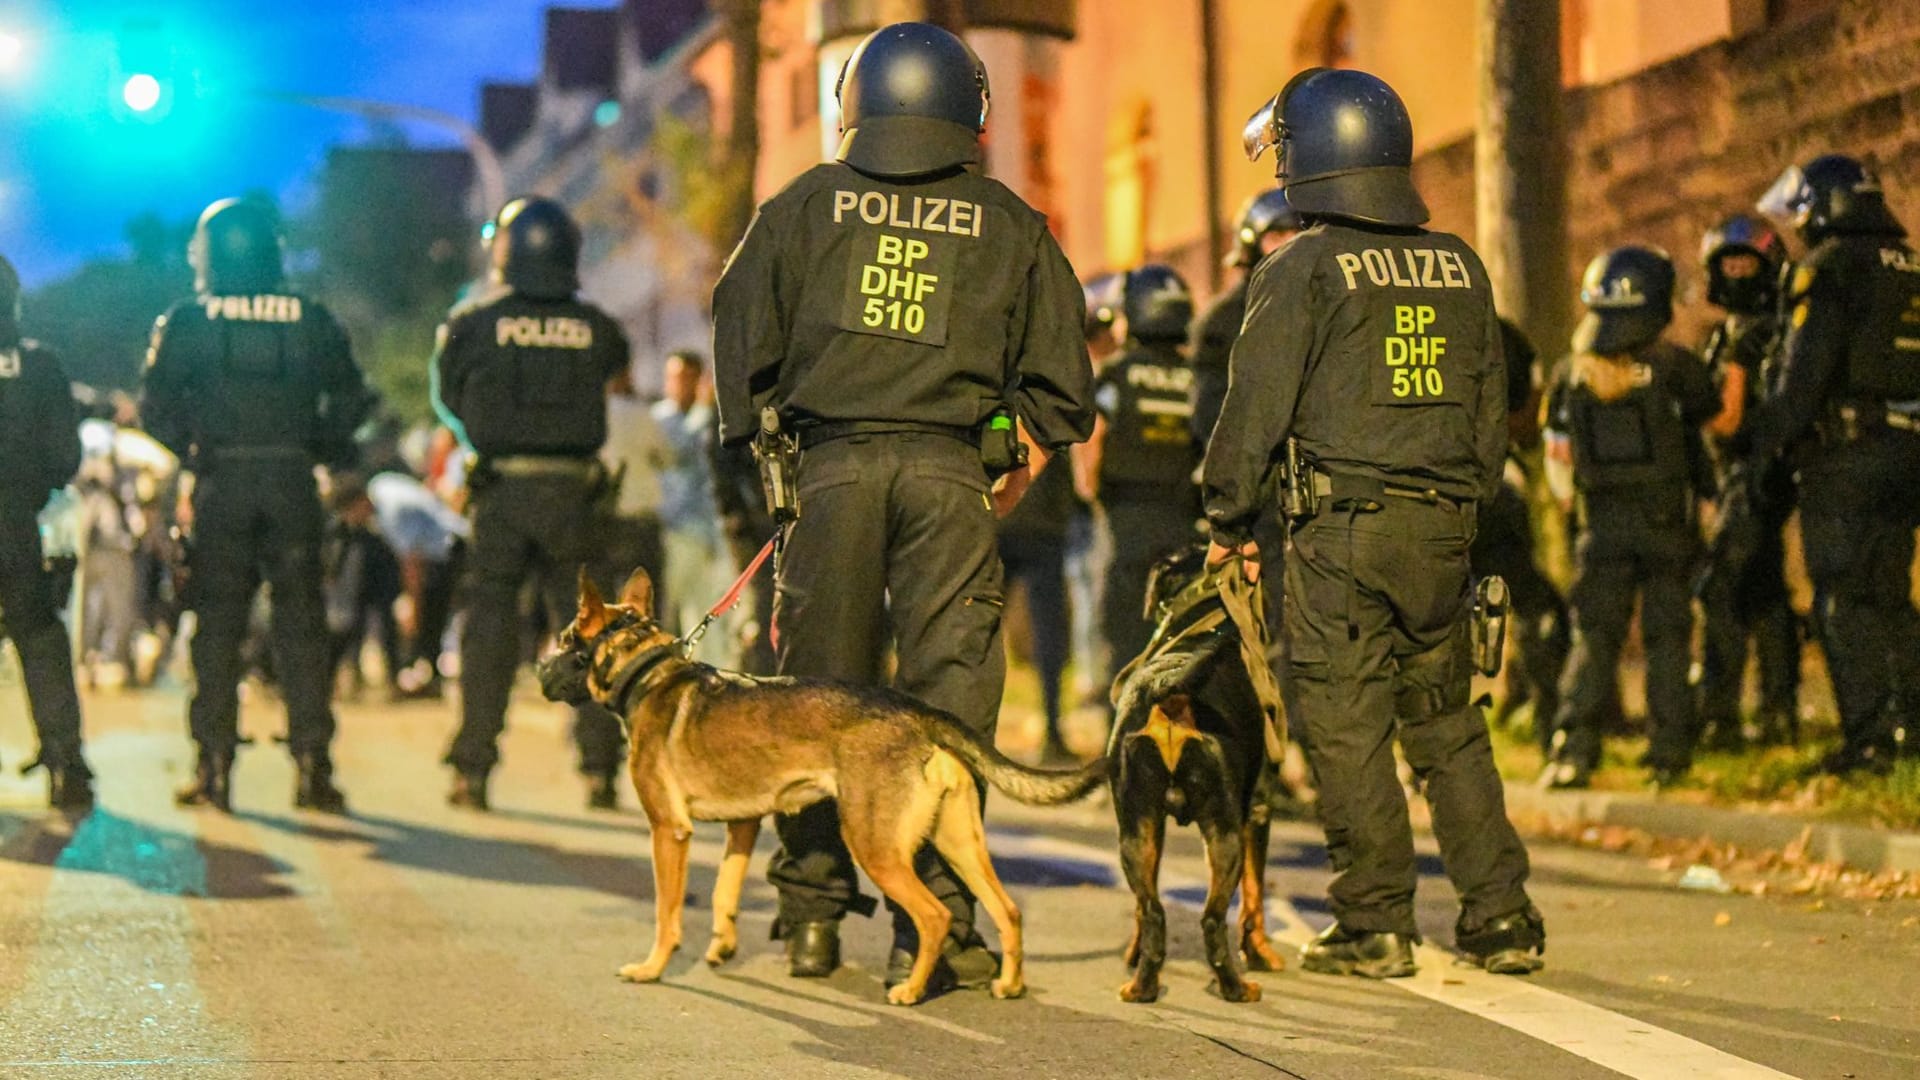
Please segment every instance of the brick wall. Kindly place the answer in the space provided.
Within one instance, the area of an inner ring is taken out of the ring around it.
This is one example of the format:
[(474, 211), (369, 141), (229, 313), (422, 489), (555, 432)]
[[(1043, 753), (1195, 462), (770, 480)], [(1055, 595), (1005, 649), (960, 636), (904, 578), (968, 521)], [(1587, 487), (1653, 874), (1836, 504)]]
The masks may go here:
[[(1920, 4), (1882, 0), (1839, 0), (1818, 14), (1718, 43), (1615, 82), (1576, 89), (1568, 93), (1570, 238), (1567, 289), (1573, 293), (1586, 260), (1608, 247), (1629, 242), (1658, 244), (1674, 256), (1681, 273), (1682, 309), (1675, 324), (1685, 341), (1712, 321), (1696, 259), (1702, 233), (1727, 214), (1748, 209), (1788, 164), (1834, 150), (1877, 159), (1891, 207), (1902, 220), (1920, 228)], [(1434, 212), (1435, 226), (1474, 236), (1471, 138), (1430, 151), (1416, 165), (1417, 178)], [(1557, 352), (1560, 343), (1542, 343), (1542, 353)]]

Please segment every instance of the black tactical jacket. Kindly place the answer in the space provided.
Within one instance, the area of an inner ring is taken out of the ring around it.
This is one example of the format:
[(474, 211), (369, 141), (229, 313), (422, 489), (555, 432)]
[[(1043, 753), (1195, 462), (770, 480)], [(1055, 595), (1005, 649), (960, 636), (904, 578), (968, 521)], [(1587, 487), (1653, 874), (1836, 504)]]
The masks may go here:
[(68, 380), (54, 353), (32, 341), (21, 341), (9, 346), (0, 346), (0, 500), (17, 512), (29, 508), (36, 512), (46, 501), (51, 491), (68, 483), (80, 465), (79, 419)]
[(1693, 353), (1667, 342), (1657, 340), (1619, 361), (1584, 360), (1584, 364), (1608, 364), (1605, 375), (1620, 378), (1625, 392), (1598, 390), (1578, 358), (1564, 365), (1547, 403), (1547, 428), (1571, 442), (1574, 484), (1583, 494), (1644, 494), (1669, 497), (1668, 502), (1684, 502), (1685, 493), (1712, 495), (1711, 479), (1704, 474), (1699, 456), (1699, 427), (1718, 413), (1722, 403), (1708, 370)]
[(1199, 458), (1191, 427), (1193, 371), (1176, 346), (1166, 342), (1133, 341), (1101, 371), (1096, 384), (1096, 403), (1107, 424), (1100, 460), (1099, 493), (1100, 500), (1191, 501), (1191, 477)]
[(1191, 336), (1193, 379), (1192, 403), (1193, 411), (1191, 427), (1196, 441), (1203, 447), (1211, 435), (1227, 391), (1232, 348), (1239, 335), (1246, 311), (1248, 278), (1242, 275), (1196, 319)]
[(538, 299), (499, 288), (456, 307), (441, 328), (433, 366), (436, 401), (461, 428), (466, 444), (485, 457), (528, 455), (587, 457), (596, 454), (606, 439), (606, 383), (630, 365), (630, 344), (618, 324), (597, 306), (575, 299)]

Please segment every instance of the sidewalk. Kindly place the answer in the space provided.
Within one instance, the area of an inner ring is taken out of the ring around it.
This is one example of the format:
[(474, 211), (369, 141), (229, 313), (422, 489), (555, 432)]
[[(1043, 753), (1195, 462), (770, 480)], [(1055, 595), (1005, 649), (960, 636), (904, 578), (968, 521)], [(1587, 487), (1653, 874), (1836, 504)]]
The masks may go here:
[(1680, 840), (1704, 840), (1752, 851), (1792, 851), (1815, 863), (1838, 863), (1873, 874), (1920, 872), (1920, 832), (1841, 824), (1782, 813), (1724, 808), (1661, 797), (1649, 792), (1591, 791), (1543, 791), (1533, 785), (1509, 782), (1506, 793), (1509, 816), (1520, 822), (1535, 821), (1562, 829), (1580, 826), (1612, 826), (1641, 830), (1656, 837)]

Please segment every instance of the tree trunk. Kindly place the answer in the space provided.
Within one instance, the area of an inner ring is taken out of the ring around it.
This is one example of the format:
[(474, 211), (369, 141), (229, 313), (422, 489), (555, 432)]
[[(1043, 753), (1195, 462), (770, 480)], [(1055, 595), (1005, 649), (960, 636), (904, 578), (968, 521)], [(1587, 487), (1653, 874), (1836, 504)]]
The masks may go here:
[(1219, 14), (1217, 0), (1199, 0), (1202, 61), (1201, 65), (1204, 187), (1208, 252), (1209, 291), (1218, 292), (1222, 283), (1222, 270), (1226, 251), (1221, 219), (1225, 212), (1222, 206), (1224, 183), (1219, 155), (1221, 143), (1220, 112), (1222, 98), (1218, 30)]
[(1559, 353), (1570, 332), (1566, 179), (1559, 4), (1528, 0), (1478, 0), (1480, 92), (1475, 159), (1477, 247), (1488, 269), (1501, 313), (1520, 325), (1546, 357)]
[(720, 238), (723, 249), (730, 251), (745, 232), (756, 208), (755, 181), (760, 144), (758, 117), (759, 95), (761, 8), (759, 0), (721, 0), (717, 7), (724, 20), (725, 32), (732, 57), (731, 108), (722, 172), (732, 186), (727, 199), (729, 204)]

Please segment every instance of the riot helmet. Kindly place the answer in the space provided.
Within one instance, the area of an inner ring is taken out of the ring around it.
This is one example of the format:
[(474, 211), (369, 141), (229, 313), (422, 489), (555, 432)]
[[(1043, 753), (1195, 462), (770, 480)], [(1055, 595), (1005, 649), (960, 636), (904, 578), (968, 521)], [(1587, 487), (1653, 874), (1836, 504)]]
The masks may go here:
[(1756, 209), (1769, 219), (1796, 230), (1807, 245), (1817, 245), (1833, 234), (1852, 234), (1905, 236), (1905, 230), (1886, 206), (1883, 190), (1875, 170), (1859, 160), (1845, 155), (1829, 154), (1788, 168), (1756, 205)]
[[(1780, 266), (1785, 254), (1784, 243), (1774, 229), (1758, 217), (1743, 214), (1730, 217), (1706, 233), (1702, 240), (1701, 259), (1708, 279), (1707, 298), (1710, 303), (1732, 312), (1747, 314), (1764, 314), (1772, 309)], [(1729, 274), (1724, 262), (1730, 256), (1746, 256), (1755, 261), (1748, 274)]]
[(1261, 259), (1261, 240), (1269, 234), (1297, 231), (1303, 226), (1300, 215), (1293, 209), (1283, 188), (1274, 188), (1251, 197), (1239, 212), (1234, 251), (1228, 257), (1227, 266), (1251, 267)]
[(561, 204), (541, 196), (523, 196), (510, 201), (495, 218), (496, 226), (491, 242), (492, 279), (520, 294), (537, 299), (570, 299), (579, 289), (577, 268), (581, 244), (581, 232)]
[(922, 175), (980, 161), (979, 135), (984, 129), (990, 101), (986, 69), (972, 49), (958, 36), (929, 23), (905, 22), (886, 26), (865, 37), (843, 66), (836, 89), (842, 138), (836, 159), (868, 174), (885, 178)]
[(21, 283), (16, 270), (6, 257), (0, 255), (0, 348), (10, 348), (19, 344), (21, 337)]
[(1243, 138), (1249, 160), (1256, 160), (1269, 147), (1276, 148), (1276, 174), (1293, 209), (1306, 217), (1332, 216), (1387, 226), (1410, 227), (1425, 223), (1431, 215), (1411, 180), (1413, 142), (1410, 118), (1401, 99), (1385, 82), (1366, 72), (1348, 69), (1310, 68), (1296, 75), (1249, 119)]
[(1575, 352), (1609, 356), (1623, 355), (1656, 341), (1671, 321), (1676, 270), (1666, 253), (1654, 247), (1626, 246), (1607, 251), (1590, 262), (1584, 274), (1580, 297), (1588, 312), (1574, 332), (1572, 344)]
[(189, 245), (189, 261), (196, 273), (196, 291), (203, 294), (238, 295), (270, 292), (284, 285), (284, 268), (277, 213), (270, 207), (255, 200), (230, 198), (213, 202), (201, 215)]
[(1181, 342), (1187, 338), (1194, 310), (1192, 293), (1183, 278), (1170, 266), (1155, 263), (1144, 265), (1125, 274), (1122, 286), (1121, 310), (1125, 317), (1127, 336), (1144, 342)]

